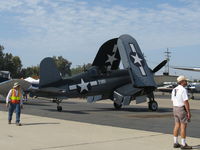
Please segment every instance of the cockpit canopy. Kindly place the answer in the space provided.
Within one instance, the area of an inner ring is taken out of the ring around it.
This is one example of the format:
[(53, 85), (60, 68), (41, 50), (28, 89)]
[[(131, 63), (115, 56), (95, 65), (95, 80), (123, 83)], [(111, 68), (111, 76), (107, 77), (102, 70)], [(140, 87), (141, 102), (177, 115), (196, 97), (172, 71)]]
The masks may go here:
[(91, 66), (87, 71), (89, 75), (89, 76), (94, 77), (101, 75), (100, 74), (100, 69), (96, 66)]

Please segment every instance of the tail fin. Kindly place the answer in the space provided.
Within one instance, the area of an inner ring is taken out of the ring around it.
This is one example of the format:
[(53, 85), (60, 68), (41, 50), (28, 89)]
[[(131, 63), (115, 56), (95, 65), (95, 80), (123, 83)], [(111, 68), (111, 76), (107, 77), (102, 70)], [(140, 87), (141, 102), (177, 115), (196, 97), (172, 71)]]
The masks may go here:
[(40, 64), (40, 78), (39, 87), (43, 87), (47, 86), (52, 83), (54, 83), (61, 80), (62, 79), (58, 70), (57, 69), (56, 65), (53, 59), (54, 58), (48, 57), (47, 57), (43, 59)]
[(141, 88), (142, 87), (156, 87), (156, 84), (154, 80), (153, 73), (149, 68), (146, 62), (138, 44), (136, 40), (129, 35), (123, 35), (121, 36), (120, 36), (117, 43), (120, 54), (124, 68), (128, 69), (132, 82), (133, 86)]

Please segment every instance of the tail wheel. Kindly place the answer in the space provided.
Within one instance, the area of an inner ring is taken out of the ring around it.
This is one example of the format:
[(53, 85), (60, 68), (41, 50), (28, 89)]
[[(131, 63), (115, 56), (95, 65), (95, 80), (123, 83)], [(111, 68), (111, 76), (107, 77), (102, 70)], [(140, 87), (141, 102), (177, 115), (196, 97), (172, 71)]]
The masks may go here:
[(62, 101), (62, 99), (59, 99), (57, 98), (52, 101), (55, 102), (57, 105), (57, 111), (61, 112), (62, 110), (62, 106), (60, 106), (60, 104)]
[(114, 102), (114, 106), (116, 110), (117, 110), (121, 109), (122, 105), (123, 104), (118, 104)]
[(155, 101), (150, 101), (149, 104), (149, 110), (156, 111), (158, 110), (158, 103)]
[(57, 111), (61, 112), (62, 110), (62, 106), (57, 106)]

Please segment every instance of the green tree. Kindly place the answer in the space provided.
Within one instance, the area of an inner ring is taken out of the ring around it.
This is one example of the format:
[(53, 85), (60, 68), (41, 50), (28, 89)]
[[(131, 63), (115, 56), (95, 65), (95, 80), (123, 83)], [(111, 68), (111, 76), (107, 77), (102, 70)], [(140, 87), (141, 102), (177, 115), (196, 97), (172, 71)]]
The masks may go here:
[(19, 78), (20, 76), (20, 74), (22, 66), (20, 58), (18, 56), (14, 56), (10, 53), (6, 53), (4, 56), (3, 61), (3, 65), (2, 70), (10, 71), (12, 78)]
[(92, 64), (90, 63), (86, 64), (85, 64), (81, 66), (82, 65), (78, 65), (77, 67), (71, 69), (71, 75), (74, 75), (85, 71), (90, 68)]
[(20, 73), (21, 77), (25, 78), (30, 77), (38, 77), (39, 75), (39, 65), (35, 66), (29, 67), (26, 68), (23, 68)]
[(72, 63), (66, 59), (61, 56), (55, 57), (57, 56), (53, 56), (53, 58), (56, 64), (58, 69), (60, 72), (63, 78), (64, 77), (72, 75), (71, 74), (71, 69), (70, 68)]
[(0, 46), (0, 70), (3, 70), (3, 63), (4, 53), (3, 52), (4, 48), (1, 44)]
[(12, 61), (15, 67), (14, 66), (13, 75), (14, 78), (19, 78), (20, 76), (21, 71), (22, 67), (22, 64), (20, 58), (18, 56), (14, 56), (12, 59)]
[[(71, 67), (71, 62), (69, 62), (69, 61), (65, 59), (61, 56), (58, 57), (54, 56), (53, 58), (56, 64), (59, 71), (61, 72), (62, 76), (62, 77), (66, 77), (67, 74), (69, 76), (71, 74), (70, 65)], [(39, 65), (35, 66), (34, 66), (21, 69), (21, 74), (20, 72), (21, 77), (25, 78), (30, 77), (38, 77), (39, 75)]]
[(8, 53), (4, 54), (3, 62), (3, 66), (2, 70), (10, 71), (13, 78), (13, 74), (15, 70), (14, 66), (15, 67), (13, 62), (12, 59), (13, 58), (12, 54)]
[(1, 44), (0, 47), (0, 70), (2, 70), (9, 71), (11, 74), (12, 78), (18, 78), (20, 77), (21, 67), (22, 69), (22, 64), (20, 58), (21, 57), (15, 56), (14, 56), (10, 53), (3, 53), (4, 48)]
[[(31, 77), (35, 76), (39, 76), (39, 66), (35, 66), (24, 68), (22, 68), (22, 63), (19, 56), (14, 56), (10, 53), (3, 53), (4, 48), (1, 44), (0, 47), (0, 70), (3, 70), (10, 71), (12, 77), (15, 78), (21, 78), (21, 77), (25, 78), (30, 76)], [(58, 68), (58, 69), (62, 75), (62, 77), (70, 76), (71, 75), (71, 71), (70, 66), (71, 68), (71, 62), (70, 62), (66, 59), (61, 56), (56, 57), (55, 55), (53, 58), (54, 59), (56, 64)]]

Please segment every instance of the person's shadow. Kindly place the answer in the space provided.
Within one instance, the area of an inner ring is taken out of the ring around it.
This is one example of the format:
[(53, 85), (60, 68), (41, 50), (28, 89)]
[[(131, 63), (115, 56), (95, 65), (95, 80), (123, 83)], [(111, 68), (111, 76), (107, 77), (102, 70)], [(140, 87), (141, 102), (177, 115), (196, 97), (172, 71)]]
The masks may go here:
[(200, 145), (195, 145), (197, 146), (192, 146), (192, 149), (195, 149), (200, 150)]
[(54, 124), (59, 124), (61, 123), (50, 122), (48, 123), (23, 123), (22, 126), (26, 126), (37, 125), (41, 125)]

